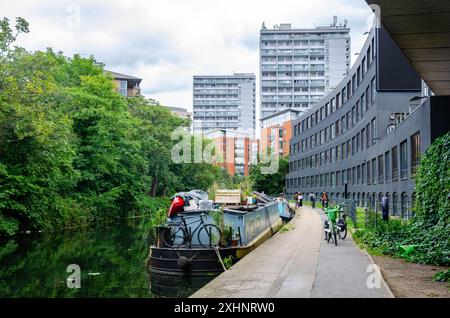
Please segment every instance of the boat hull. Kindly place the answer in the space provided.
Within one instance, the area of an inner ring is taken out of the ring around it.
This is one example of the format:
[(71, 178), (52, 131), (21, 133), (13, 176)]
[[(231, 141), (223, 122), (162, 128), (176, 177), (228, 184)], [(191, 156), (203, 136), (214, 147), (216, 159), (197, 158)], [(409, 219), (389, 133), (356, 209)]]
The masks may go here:
[[(161, 248), (153, 246), (152, 245), (149, 260), (148, 269), (151, 273), (175, 276), (215, 276), (223, 272), (223, 267), (214, 249), (206, 248)], [(229, 257), (236, 259), (236, 248), (220, 248), (219, 252), (222, 259)]]
[[(152, 246), (150, 249), (150, 254), (147, 263), (147, 267), (149, 272), (154, 274), (176, 276), (215, 277), (224, 271), (222, 264), (214, 248), (167, 248)], [(280, 218), (272, 226), (261, 233), (245, 246), (217, 248), (222, 259), (231, 257), (234, 263), (242, 258), (260, 245), (274, 234), (280, 228), (283, 223)]]

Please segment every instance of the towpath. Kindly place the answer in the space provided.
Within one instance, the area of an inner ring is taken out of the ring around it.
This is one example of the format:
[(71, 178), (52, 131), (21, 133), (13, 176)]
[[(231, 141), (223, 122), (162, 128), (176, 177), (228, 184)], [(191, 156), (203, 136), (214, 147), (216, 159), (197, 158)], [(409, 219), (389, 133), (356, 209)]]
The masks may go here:
[(293, 228), (286, 232), (279, 232), (241, 260), (229, 270), (223, 273), (192, 295), (193, 298), (206, 297), (229, 298), (236, 298), (281, 297), (285, 298), (302, 297), (390, 297), (390, 293), (368, 255), (357, 248), (350, 236), (343, 241), (338, 241), (338, 247), (326, 242), (323, 237), (323, 222), (324, 216), (321, 210), (304, 206), (297, 210), (297, 214), (292, 221)]

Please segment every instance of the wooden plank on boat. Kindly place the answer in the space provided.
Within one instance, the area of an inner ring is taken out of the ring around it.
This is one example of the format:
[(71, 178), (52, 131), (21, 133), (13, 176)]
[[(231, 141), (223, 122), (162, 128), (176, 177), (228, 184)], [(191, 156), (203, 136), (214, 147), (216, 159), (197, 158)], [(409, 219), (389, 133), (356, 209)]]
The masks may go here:
[(241, 200), (241, 190), (237, 189), (236, 190), (232, 189), (220, 189), (216, 191), (215, 200), (216, 203), (231, 204), (240, 204)]

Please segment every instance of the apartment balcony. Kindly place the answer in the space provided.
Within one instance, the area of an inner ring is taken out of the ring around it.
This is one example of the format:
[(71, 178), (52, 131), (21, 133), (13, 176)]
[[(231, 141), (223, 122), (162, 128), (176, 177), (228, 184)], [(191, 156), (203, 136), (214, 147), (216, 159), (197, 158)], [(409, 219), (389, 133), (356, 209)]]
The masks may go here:
[(287, 61), (281, 60), (279, 60), (277, 61), (278, 65), (292, 65), (292, 59), (290, 60), (285, 60)]
[(268, 51), (262, 50), (261, 53), (262, 56), (274, 56), (278, 55), (276, 51)]
[(302, 96), (297, 95), (295, 96), (294, 97), (294, 102), (309, 102), (310, 100), (310, 98), (306, 96), (300, 95)]
[(262, 91), (263, 95), (266, 96), (272, 96), (277, 95), (277, 89), (273, 89), (275, 90), (267, 91)]
[(286, 55), (290, 55), (288, 56), (292, 55), (293, 51), (294, 50), (279, 50), (277, 54), (281, 56)]
[(293, 102), (292, 96), (278, 96), (277, 101), (280, 102)]
[(277, 85), (277, 81), (275, 80), (269, 81), (265, 81), (263, 80), (261, 84), (262, 87), (270, 87), (275, 86)]
[(308, 71), (309, 69), (309, 65), (294, 65), (293, 70), (296, 71)]
[(277, 95), (269, 95), (263, 94), (261, 97), (262, 101), (277, 101)]
[(325, 86), (325, 81), (323, 80), (311, 80), (310, 83), (311, 86)]
[(325, 71), (325, 66), (323, 65), (319, 65), (321, 66), (311, 66), (310, 69), (312, 71)]
[(139, 87), (136, 87), (132, 88), (127, 88), (127, 97), (135, 97), (140, 95), (141, 93), (141, 89)]
[(278, 68), (277, 65), (264, 65), (264, 63), (261, 67), (261, 71), (277, 71)]
[(289, 71), (289, 72), (293, 70), (292, 65), (279, 65), (277, 71), (281, 72), (288, 71)]
[(308, 87), (309, 85), (309, 80), (298, 80), (294, 81), (294, 87)]

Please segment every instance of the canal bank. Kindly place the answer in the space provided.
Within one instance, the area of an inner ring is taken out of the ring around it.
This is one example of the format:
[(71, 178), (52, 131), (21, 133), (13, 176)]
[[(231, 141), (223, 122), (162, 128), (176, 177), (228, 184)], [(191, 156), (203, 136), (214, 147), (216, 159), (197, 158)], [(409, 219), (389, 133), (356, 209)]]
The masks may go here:
[(192, 295), (192, 298), (212, 297), (225, 298), (283, 297), (287, 298), (304, 297), (389, 297), (388, 289), (382, 284), (376, 286), (366, 282), (379, 279), (377, 271), (370, 271), (372, 263), (365, 253), (357, 248), (353, 241), (349, 237), (344, 241), (339, 241), (339, 245), (328, 244), (323, 239), (322, 215), (319, 209), (314, 209), (304, 206), (298, 210), (293, 220), (291, 230), (284, 232), (280, 232), (275, 235), (249, 254), (229, 270), (223, 273)]

